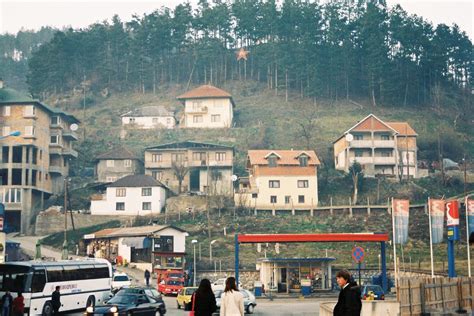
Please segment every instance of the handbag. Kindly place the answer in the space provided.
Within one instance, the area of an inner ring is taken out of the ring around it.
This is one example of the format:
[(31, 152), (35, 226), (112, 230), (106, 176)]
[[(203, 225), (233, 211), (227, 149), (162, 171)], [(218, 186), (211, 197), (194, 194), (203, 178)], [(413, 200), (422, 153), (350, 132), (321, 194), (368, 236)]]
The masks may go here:
[(192, 307), (190, 313), (189, 311), (189, 316), (194, 316), (195, 314), (194, 309), (195, 311), (194, 305), (195, 307), (195, 294), (193, 294), (192, 297)]

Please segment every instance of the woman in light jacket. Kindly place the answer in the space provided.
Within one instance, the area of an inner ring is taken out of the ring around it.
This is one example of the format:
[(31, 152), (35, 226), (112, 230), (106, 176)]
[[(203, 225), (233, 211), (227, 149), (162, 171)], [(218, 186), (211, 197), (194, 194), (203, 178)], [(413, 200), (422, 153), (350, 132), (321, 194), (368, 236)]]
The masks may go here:
[(227, 278), (224, 293), (222, 293), (221, 297), (220, 316), (244, 316), (244, 303), (243, 296), (237, 288), (236, 283), (236, 278), (232, 277)]

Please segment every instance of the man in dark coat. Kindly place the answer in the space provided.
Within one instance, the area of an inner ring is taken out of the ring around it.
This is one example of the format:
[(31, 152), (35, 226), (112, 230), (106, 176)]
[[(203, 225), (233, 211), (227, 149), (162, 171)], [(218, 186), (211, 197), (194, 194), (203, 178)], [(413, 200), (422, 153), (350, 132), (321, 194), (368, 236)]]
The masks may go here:
[(56, 286), (55, 290), (52, 294), (52, 305), (54, 312), (54, 314), (59, 314), (59, 310), (61, 306), (60, 297), (60, 286)]
[(144, 277), (146, 282), (146, 286), (149, 286), (150, 284), (149, 282), (151, 274), (149, 270), (147, 268), (144, 273)]
[(13, 299), (9, 291), (5, 291), (7, 292), (3, 295), (1, 299), (2, 309), (1, 315), (3, 316), (7, 316), (11, 314), (10, 313), (12, 306)]
[(333, 316), (360, 316), (361, 312), (362, 305), (360, 295), (360, 288), (355, 281), (350, 281), (351, 277), (350, 273), (346, 270), (342, 270), (336, 273), (336, 278), (337, 282), (341, 289), (338, 299), (338, 301), (334, 309)]

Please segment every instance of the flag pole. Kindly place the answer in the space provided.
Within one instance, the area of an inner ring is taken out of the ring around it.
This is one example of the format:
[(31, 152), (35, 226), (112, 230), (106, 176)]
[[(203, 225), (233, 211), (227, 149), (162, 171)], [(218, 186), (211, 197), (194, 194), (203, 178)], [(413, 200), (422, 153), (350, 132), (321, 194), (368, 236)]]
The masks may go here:
[(391, 208), (392, 222), (392, 226), (393, 238), (392, 238), (394, 257), (394, 268), (395, 284), (395, 288), (397, 288), (397, 294), (398, 292), (398, 277), (397, 264), (396, 245), (396, 240), (395, 221), (394, 213), (393, 196), (391, 199)]
[(434, 269), (433, 254), (433, 250), (432, 233), (431, 214), (431, 205), (430, 198), (428, 198), (428, 205), (429, 223), (429, 227), (430, 245), (430, 252), (431, 270), (431, 277), (434, 278)]
[(466, 196), (465, 198), (465, 202), (466, 220), (466, 240), (468, 265), (468, 277), (471, 278), (471, 262), (470, 253), (469, 234), (469, 228), (468, 203), (468, 196)]

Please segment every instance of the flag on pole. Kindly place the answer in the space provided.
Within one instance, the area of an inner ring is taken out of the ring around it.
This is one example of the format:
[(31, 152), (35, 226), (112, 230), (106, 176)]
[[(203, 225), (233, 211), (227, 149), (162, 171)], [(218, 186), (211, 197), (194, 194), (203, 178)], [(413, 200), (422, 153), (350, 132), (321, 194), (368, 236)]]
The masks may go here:
[(431, 223), (432, 243), (435, 244), (443, 242), (444, 223), (444, 219), (445, 201), (437, 199), (429, 199), (429, 210)]
[(394, 242), (398, 244), (404, 244), (407, 242), (408, 238), (409, 211), (409, 200), (392, 199), (392, 207), (394, 214), (394, 232), (395, 230), (394, 238)]

